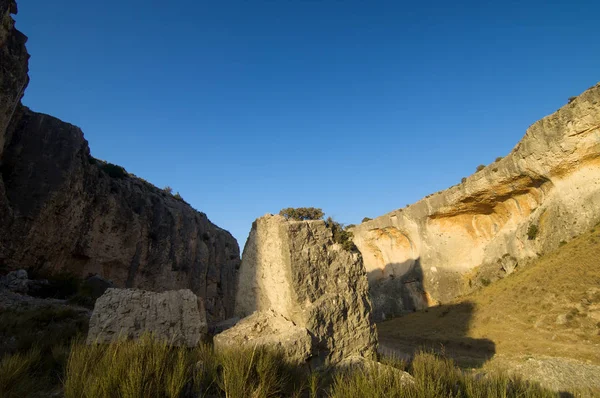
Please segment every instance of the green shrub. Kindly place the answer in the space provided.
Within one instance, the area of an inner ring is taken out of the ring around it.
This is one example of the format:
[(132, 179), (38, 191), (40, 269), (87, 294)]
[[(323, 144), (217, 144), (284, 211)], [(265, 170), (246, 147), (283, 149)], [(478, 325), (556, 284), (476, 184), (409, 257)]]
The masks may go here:
[(165, 186), (163, 189), (163, 191), (169, 195), (172, 195), (173, 189), (169, 186)]
[(364, 217), (361, 222), (363, 223), (368, 221), (372, 220), (372, 219), (368, 217)]
[(487, 278), (481, 278), (480, 281), (483, 286), (489, 286), (491, 283), (491, 281)]
[(531, 224), (528, 229), (527, 231), (527, 235), (529, 240), (533, 240), (537, 237), (539, 230), (538, 231), (538, 226), (534, 224)]
[(345, 228), (343, 224), (337, 222), (330, 217), (326, 220), (326, 224), (332, 231), (333, 237), (333, 241), (341, 245), (344, 250), (353, 252), (354, 251), (358, 251), (358, 249), (353, 242), (353, 234)]
[(484, 165), (478, 165), (476, 169), (476, 172), (478, 172), (482, 170), (487, 166)]
[(178, 200), (183, 201), (183, 199), (179, 192), (177, 192), (174, 196), (174, 198)]
[(101, 170), (108, 174), (110, 177), (119, 179), (127, 177), (128, 174), (124, 168), (118, 165), (113, 164), (108, 162), (101, 164), (100, 169), (101, 167)]
[(495, 162), (497, 162), (503, 159), (503, 157), (497, 157), (495, 160)]
[(465, 183), (467, 180), (466, 176), (465, 178), (464, 176), (461, 180), (461, 183)]
[(26, 310), (18, 310), (8, 309), (0, 312), (0, 342), (12, 340), (14, 344), (9, 347), (0, 344), (0, 355), (17, 352), (24, 352), (33, 346), (37, 346), (46, 358), (53, 347), (70, 344), (71, 339), (78, 335), (87, 333), (88, 319), (85, 313), (66, 306), (50, 306)]
[(309, 220), (321, 220), (324, 216), (324, 212), (319, 208), (309, 207), (307, 208), (303, 207), (301, 208), (285, 208), (280, 211), (279, 214), (287, 219), (300, 221)]
[(28, 272), (30, 279), (46, 279), (49, 284), (41, 286), (31, 293), (33, 296), (43, 298), (49, 298), (66, 299), (71, 297), (78, 293), (82, 280), (78, 276), (71, 272), (66, 270), (55, 271), (51, 271), (40, 269), (29, 269)]

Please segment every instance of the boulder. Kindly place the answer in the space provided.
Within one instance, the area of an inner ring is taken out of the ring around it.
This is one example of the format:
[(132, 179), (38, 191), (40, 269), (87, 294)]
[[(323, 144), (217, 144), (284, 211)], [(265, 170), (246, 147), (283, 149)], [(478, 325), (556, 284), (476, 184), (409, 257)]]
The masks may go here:
[(237, 323), (235, 327), (229, 329), (214, 337), (213, 341), (216, 350), (233, 349), (240, 347), (247, 348), (253, 348), (258, 347), (280, 352), (289, 361), (293, 363), (302, 363), (308, 360), (313, 354), (312, 340), (307, 329), (298, 326), (288, 319), (272, 310), (256, 312)]
[(406, 372), (391, 366), (373, 360), (358, 356), (352, 356), (345, 359), (336, 366), (336, 370), (354, 371), (359, 370), (367, 372), (388, 373), (399, 379), (403, 385), (415, 385), (415, 380), (413, 376)]
[(8, 273), (4, 279), (4, 283), (7, 289), (11, 291), (16, 293), (27, 294), (29, 285), (28, 274), (26, 270), (22, 269)]
[(121, 338), (137, 338), (146, 333), (150, 333), (159, 339), (163, 339), (173, 345), (194, 347), (206, 336), (207, 329), (206, 314), (201, 300), (189, 290), (168, 291), (159, 293), (133, 289), (123, 289), (109, 288), (96, 302), (90, 321), (87, 343), (107, 343), (115, 341)]
[[(317, 366), (325, 363), (334, 364), (353, 354), (370, 358), (376, 355), (377, 339), (376, 329), (371, 319), (371, 305), (368, 295), (368, 284), (360, 253), (343, 250), (341, 245), (334, 242), (331, 229), (324, 221), (290, 221), (279, 215), (267, 215), (258, 219), (254, 223), (244, 250), (235, 305), (235, 314), (242, 317), (258, 312), (271, 311), (278, 316), (267, 317), (268, 323), (277, 321), (277, 325), (260, 326), (262, 336), (275, 335), (264, 339), (272, 338), (284, 345), (289, 343), (279, 337), (284, 318), (289, 328), (299, 334), (299, 329), (306, 330), (311, 337), (310, 361)], [(228, 336), (251, 336), (249, 324), (262, 324), (263, 315), (255, 315), (225, 332)]]

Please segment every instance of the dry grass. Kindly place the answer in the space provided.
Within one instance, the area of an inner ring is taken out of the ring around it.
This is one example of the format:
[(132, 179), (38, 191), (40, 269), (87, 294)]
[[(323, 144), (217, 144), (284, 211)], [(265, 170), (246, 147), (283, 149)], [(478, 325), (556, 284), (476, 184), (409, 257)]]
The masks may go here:
[(223, 351), (215, 353), (209, 345), (201, 345), (193, 349), (178, 347), (171, 347), (165, 342), (147, 335), (136, 341), (123, 340), (107, 345), (88, 345), (81, 342), (74, 342), (67, 365), (64, 392), (66, 398), (141, 397), (222, 396), (229, 398), (263, 398), (281, 396), (304, 388), (301, 383), (296, 382), (296, 369), (290, 366), (279, 355), (260, 349), (248, 350), (244, 349)]
[(508, 397), (558, 397), (557, 393), (547, 390), (534, 383), (527, 383), (516, 377), (510, 377), (502, 373), (490, 374), (484, 377), (478, 377), (471, 373), (460, 370), (451, 359), (439, 356), (430, 352), (418, 352), (415, 356), (409, 369), (415, 380), (414, 384), (407, 384), (403, 382), (397, 370), (391, 367), (385, 368), (373, 366), (336, 375), (328, 395), (332, 398), (361, 397), (370, 398), (421, 398), (444, 397), (483, 398)]
[(35, 376), (35, 372), (40, 360), (40, 353), (38, 349), (34, 348), (25, 353), (20, 353), (4, 356), (0, 362), (0, 396), (5, 398), (29, 396), (36, 390), (39, 383)]

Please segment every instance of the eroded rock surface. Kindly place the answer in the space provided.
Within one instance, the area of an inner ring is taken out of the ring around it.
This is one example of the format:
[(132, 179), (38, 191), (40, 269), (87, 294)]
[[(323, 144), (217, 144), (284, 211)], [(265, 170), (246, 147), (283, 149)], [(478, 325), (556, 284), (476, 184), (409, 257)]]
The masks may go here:
[(432, 195), (412, 205), (358, 225), (353, 229), (354, 242), (361, 252), (369, 278), (376, 317), (380, 319), (449, 300), (469, 290), (469, 285), (476, 285), (514, 271), (518, 264), (556, 248), (561, 243), (589, 229), (600, 220), (600, 91), (599, 83), (553, 114), (533, 124), (524, 137), (509, 155), (467, 178), (463, 183)]
[[(336, 363), (351, 355), (370, 357), (376, 353), (377, 338), (375, 326), (371, 321), (371, 304), (368, 297), (368, 284), (360, 254), (346, 251), (332, 241), (332, 232), (323, 221), (289, 221), (278, 215), (267, 215), (258, 219), (254, 223), (244, 250), (243, 259), (239, 274), (239, 282), (235, 310), (236, 315), (243, 317), (258, 311), (272, 311), (279, 316), (273, 319), (285, 319), (291, 330), (298, 328), (305, 329), (312, 338), (311, 359), (321, 363)], [(243, 336), (242, 324), (260, 324), (251, 319), (242, 322), (224, 333)]]
[(186, 203), (132, 175), (115, 173), (91, 156), (88, 144), (79, 128), (50, 116), (34, 112), (19, 104), (28, 81), (28, 55), (25, 47), (26, 37), (15, 29), (10, 13), (16, 11), (15, 1), (0, 0), (0, 168), (0, 269), (13, 270), (21, 268), (70, 271), (84, 278), (93, 273), (110, 280), (118, 287), (133, 287), (156, 291), (188, 288), (205, 300), (209, 320), (216, 322), (232, 316), (235, 293), (235, 273), (240, 264), (238, 244), (231, 234), (211, 223), (205, 214), (195, 210)]
[(281, 352), (288, 361), (300, 363), (307, 361), (313, 354), (312, 339), (306, 328), (300, 327), (276, 312), (269, 310), (267, 311), (258, 311), (240, 321), (233, 327), (215, 336), (213, 340), (216, 350), (233, 349), (243, 347), (252, 349), (256, 347), (266, 347)]
[(159, 293), (133, 289), (120, 289), (110, 288), (96, 302), (90, 321), (87, 343), (108, 343), (123, 338), (138, 338), (144, 334), (149, 333), (173, 345), (195, 346), (204, 339), (207, 331), (207, 325), (204, 308), (201, 300), (189, 290), (168, 291)]

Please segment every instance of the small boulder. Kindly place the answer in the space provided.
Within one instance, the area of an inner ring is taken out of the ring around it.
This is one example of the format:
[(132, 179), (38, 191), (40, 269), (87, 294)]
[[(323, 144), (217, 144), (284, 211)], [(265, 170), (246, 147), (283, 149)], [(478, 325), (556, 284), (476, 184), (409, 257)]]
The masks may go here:
[(234, 327), (215, 336), (213, 341), (216, 350), (243, 347), (253, 348), (258, 347), (280, 352), (290, 363), (302, 363), (308, 360), (312, 354), (312, 340), (307, 329), (298, 326), (283, 316), (271, 310), (254, 313), (238, 322)]
[(406, 372), (391, 366), (360, 356), (355, 355), (345, 358), (344, 360), (337, 364), (336, 369), (349, 371), (362, 370), (367, 372), (388, 373), (399, 379), (404, 386), (409, 385), (415, 385), (415, 380), (413, 376)]
[(5, 286), (11, 291), (16, 293), (27, 294), (29, 284), (28, 275), (26, 270), (21, 269), (16, 271), (13, 271), (6, 275), (4, 282)]
[(96, 302), (90, 321), (87, 343), (108, 343), (123, 338), (135, 339), (146, 333), (151, 333), (157, 338), (167, 340), (170, 344), (178, 346), (195, 346), (205, 338), (207, 330), (206, 314), (201, 300), (189, 290), (168, 291), (160, 293), (134, 289), (123, 289), (109, 288)]

